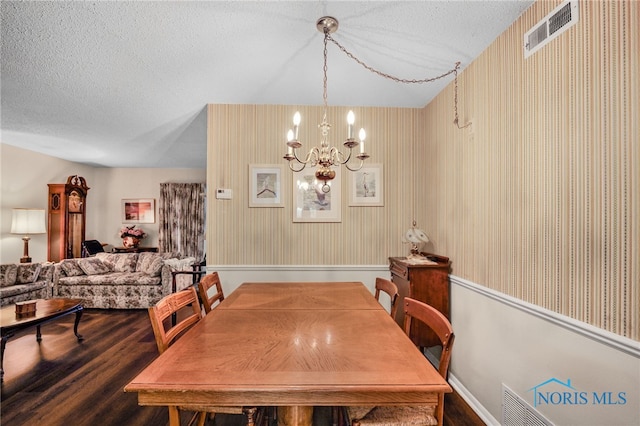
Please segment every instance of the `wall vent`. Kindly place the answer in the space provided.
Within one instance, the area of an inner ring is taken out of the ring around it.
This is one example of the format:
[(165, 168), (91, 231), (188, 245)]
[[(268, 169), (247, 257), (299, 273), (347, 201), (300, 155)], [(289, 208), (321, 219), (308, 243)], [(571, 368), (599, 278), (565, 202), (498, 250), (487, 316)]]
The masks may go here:
[(502, 426), (552, 426), (554, 425), (530, 405), (504, 384), (502, 384)]
[(524, 34), (524, 55), (526, 59), (535, 52), (577, 23), (579, 18), (579, 13), (578, 0), (567, 0), (554, 9), (552, 12), (528, 31)]

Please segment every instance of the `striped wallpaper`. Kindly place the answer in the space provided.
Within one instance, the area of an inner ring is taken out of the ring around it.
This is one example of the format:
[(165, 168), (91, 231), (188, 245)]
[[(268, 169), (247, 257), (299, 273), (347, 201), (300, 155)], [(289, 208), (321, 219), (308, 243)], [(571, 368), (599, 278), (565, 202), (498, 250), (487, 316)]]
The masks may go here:
[[(453, 123), (453, 83), (424, 109), (378, 108), (354, 108), (358, 126), (366, 127), (369, 162), (384, 164), (385, 207), (348, 207), (349, 172), (342, 172), (342, 223), (292, 223), (292, 176), (283, 159), (286, 131), (296, 109), (303, 115), (299, 138), (308, 147), (318, 144), (321, 106), (209, 105), (208, 141), (208, 263), (222, 265), (378, 265), (387, 263), (387, 256), (404, 255), (409, 248), (400, 239), (414, 218), (433, 240), (426, 249), (451, 257), (454, 275), (631, 339), (640, 340), (640, 235), (639, 106), (638, 67), (640, 8), (637, 1), (580, 2), (580, 22), (525, 61), (522, 51), (522, 34), (549, 13), (559, 2), (538, 1), (459, 75), (459, 122), (473, 124), (460, 131)], [(285, 208), (248, 208), (248, 164), (283, 164)], [(328, 121), (333, 125), (329, 139), (335, 144), (344, 138), (347, 107), (330, 107)], [(215, 200), (215, 188), (232, 188), (233, 200)]]
[[(356, 115), (356, 125), (367, 128), (368, 135), (366, 146), (371, 158), (368, 163), (383, 164), (385, 207), (350, 207), (347, 190), (351, 174), (342, 168), (342, 221), (338, 223), (293, 223), (293, 178), (283, 157), (286, 152), (286, 133), (295, 111), (300, 111), (302, 116), (299, 139), (308, 148), (319, 144), (321, 135), (317, 126), (322, 120), (322, 107), (300, 106), (209, 105), (208, 187), (211, 195), (208, 202), (209, 210), (208, 240), (216, 242), (215, 247), (209, 246), (208, 262), (217, 264), (334, 265), (386, 265), (388, 256), (406, 254), (409, 248), (401, 243), (401, 236), (410, 225), (414, 216), (411, 210), (414, 198), (411, 192), (414, 180), (411, 167), (412, 149), (419, 110), (391, 108), (352, 108)], [(284, 167), (283, 182), (284, 208), (248, 208), (249, 164), (275, 164)], [(347, 133), (346, 117), (349, 107), (330, 108), (327, 119), (332, 126), (329, 139), (335, 145), (341, 145)], [(221, 187), (234, 189), (234, 200), (216, 200), (211, 191)]]
[(440, 183), (436, 191), (427, 191), (418, 208), (426, 210), (439, 250), (453, 258), (454, 274), (493, 289), (632, 339), (640, 340), (640, 266), (639, 71), (638, 66), (640, 9), (638, 1), (581, 2), (579, 23), (526, 60), (522, 52), (522, 35), (550, 12), (560, 2), (537, 2), (459, 76), (460, 123), (472, 122), (470, 129), (458, 130), (450, 124), (453, 108), (453, 85), (422, 111), (421, 143), (417, 158), (429, 158), (429, 178)]

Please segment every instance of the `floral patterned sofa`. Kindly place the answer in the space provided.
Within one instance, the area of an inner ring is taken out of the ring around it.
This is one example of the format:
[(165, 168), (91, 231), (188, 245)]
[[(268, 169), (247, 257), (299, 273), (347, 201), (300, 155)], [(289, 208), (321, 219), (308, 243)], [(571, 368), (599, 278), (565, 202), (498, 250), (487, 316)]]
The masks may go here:
[(43, 263), (29, 263), (7, 264), (0, 265), (0, 306), (4, 306), (27, 300), (38, 299), (45, 299), (51, 297), (51, 290), (54, 268), (54, 263), (45, 262)]
[[(181, 258), (179, 254), (144, 252), (140, 253), (97, 253), (94, 257), (70, 259), (65, 259), (55, 265), (53, 281), (53, 293), (55, 297), (83, 298), (85, 308), (116, 309), (134, 309), (147, 308), (154, 305), (163, 297), (171, 292), (173, 268), (171, 262)], [(195, 259), (187, 258), (182, 260), (191, 265)]]

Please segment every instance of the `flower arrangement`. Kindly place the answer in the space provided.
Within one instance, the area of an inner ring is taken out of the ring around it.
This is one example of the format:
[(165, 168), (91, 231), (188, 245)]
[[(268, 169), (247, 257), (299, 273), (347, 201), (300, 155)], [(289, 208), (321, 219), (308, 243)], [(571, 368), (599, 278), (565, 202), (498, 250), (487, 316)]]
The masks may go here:
[(123, 238), (127, 237), (131, 237), (139, 239), (142, 239), (146, 237), (146, 233), (141, 229), (139, 228), (135, 228), (135, 225), (134, 225), (130, 227), (123, 227), (120, 231), (120, 237)]

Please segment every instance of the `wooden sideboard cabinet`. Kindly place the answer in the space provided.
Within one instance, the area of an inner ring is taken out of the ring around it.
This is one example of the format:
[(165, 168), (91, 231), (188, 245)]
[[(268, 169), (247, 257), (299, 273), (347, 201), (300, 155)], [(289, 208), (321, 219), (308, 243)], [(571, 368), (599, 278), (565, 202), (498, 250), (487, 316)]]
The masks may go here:
[[(435, 260), (437, 264), (429, 264), (409, 261), (404, 257), (390, 257), (390, 269), (392, 281), (397, 285), (399, 293), (398, 306), (395, 321), (403, 328), (404, 320), (404, 311), (403, 307), (404, 297), (410, 297), (429, 304), (441, 312), (450, 320), (450, 303), (449, 275), (451, 267), (451, 263), (447, 257), (427, 254), (431, 259)], [(413, 321), (411, 329), (411, 338), (416, 345), (423, 348), (435, 346), (438, 341), (434, 333), (420, 323)]]

